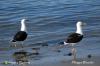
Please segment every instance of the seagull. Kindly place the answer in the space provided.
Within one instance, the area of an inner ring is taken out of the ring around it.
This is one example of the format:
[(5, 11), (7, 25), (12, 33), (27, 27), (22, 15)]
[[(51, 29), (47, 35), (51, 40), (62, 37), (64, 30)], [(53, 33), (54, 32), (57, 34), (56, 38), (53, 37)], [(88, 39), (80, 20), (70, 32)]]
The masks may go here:
[(77, 28), (75, 33), (71, 33), (64, 42), (64, 45), (70, 45), (72, 47), (71, 51), (73, 58), (72, 64), (73, 63), (77, 62), (76, 61), (76, 50), (74, 46), (80, 42), (83, 38), (83, 35), (82, 26), (86, 24), (80, 21), (79, 20), (76, 24), (76, 28)]
[[(25, 23), (26, 19), (22, 19), (21, 22), (21, 27), (20, 31), (17, 32), (14, 36), (12, 42), (17, 43), (15, 42), (20, 41), (22, 41), (22, 48), (23, 46), (23, 42), (27, 37), (28, 34), (27, 33), (26, 27)], [(16, 46), (16, 45), (15, 43), (15, 48)]]

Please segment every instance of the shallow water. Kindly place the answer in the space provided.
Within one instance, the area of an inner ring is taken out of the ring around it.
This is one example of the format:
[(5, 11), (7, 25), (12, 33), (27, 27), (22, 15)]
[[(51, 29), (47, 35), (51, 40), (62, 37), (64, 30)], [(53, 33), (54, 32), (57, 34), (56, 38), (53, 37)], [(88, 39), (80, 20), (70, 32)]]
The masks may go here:
[[(100, 37), (100, 1), (98, 0), (77, 0), (73, 1), (69, 0), (41, 0), (43, 1), (39, 0), (0, 0), (0, 37), (0, 52), (1, 54), (0, 61), (7, 59), (5, 57), (8, 57), (8, 54), (11, 55), (13, 49), (6, 49), (4, 48), (8, 48), (11, 43), (10, 41), (15, 33), (19, 30), (20, 30), (20, 21), (22, 18), (26, 18), (28, 20), (26, 23), (28, 33), (28, 37), (24, 44), (26, 47), (30, 45), (33, 45), (37, 43), (48, 42), (46, 43), (54, 45), (64, 40), (67, 36), (68, 36), (70, 32), (74, 32), (76, 29), (75, 30), (75, 25), (77, 21), (82, 21), (88, 24), (84, 27), (84, 38), (82, 42), (78, 45), (79, 52), (77, 52), (81, 55), (92, 53), (93, 54), (100, 55), (100, 39), (99, 41)], [(4, 58), (2, 55), (5, 55)], [(45, 54), (44, 55), (45, 57)]]

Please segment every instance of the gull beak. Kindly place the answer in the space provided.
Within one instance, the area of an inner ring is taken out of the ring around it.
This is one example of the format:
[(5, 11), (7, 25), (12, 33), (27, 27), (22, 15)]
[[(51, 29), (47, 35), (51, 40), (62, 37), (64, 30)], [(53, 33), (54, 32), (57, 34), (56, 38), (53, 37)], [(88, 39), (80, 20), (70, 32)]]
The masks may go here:
[(30, 20), (26, 19), (27, 22)]
[(82, 26), (88, 25), (86, 23), (82, 23)]
[(27, 18), (23, 18), (22, 20), (28, 22), (29, 20)]

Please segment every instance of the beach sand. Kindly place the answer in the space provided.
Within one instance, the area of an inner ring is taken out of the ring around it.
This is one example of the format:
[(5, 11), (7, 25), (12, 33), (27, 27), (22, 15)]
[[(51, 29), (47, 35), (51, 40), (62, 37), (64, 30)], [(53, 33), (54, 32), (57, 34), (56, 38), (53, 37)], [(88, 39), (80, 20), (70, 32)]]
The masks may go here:
[[(90, 59), (84, 58), (78, 59), (78, 61), (77, 62), (73, 64), (70, 59), (69, 62), (65, 57), (61, 57), (61, 59), (53, 58), (49, 57), (51, 58), (45, 58), (41, 60), (39, 60), (31, 61), (30, 64), (23, 64), (20, 66), (100, 66), (100, 58), (99, 60), (100, 57), (94, 57)], [(50, 60), (47, 60), (48, 59)]]
[(72, 60), (67, 60), (66, 56), (62, 57), (61, 56), (59, 60), (57, 57), (53, 58), (53, 56), (51, 59), (51, 57), (40, 60), (34, 61), (32, 61), (32, 64), (30, 62), (29, 66), (34, 66), (32, 65), (36, 66), (100, 66), (100, 58), (99, 60), (100, 57), (94, 57), (90, 59), (86, 58), (78, 58), (76, 62), (77, 63), (72, 63)]
[[(58, 49), (57, 46), (48, 46), (40, 47), (41, 46), (37, 47), (41, 49), (38, 49), (39, 55), (31, 55), (31, 53), (29, 57), (28, 58), (29, 63), (28, 61), (28, 63), (26, 62), (22, 64), (15, 64), (17, 63), (11, 64), (16, 61), (14, 61), (14, 58), (12, 56), (11, 58), (11, 53), (12, 51), (12, 55), (15, 51), (17, 51), (23, 50), (21, 49), (19, 49), (14, 51), (14, 50), (8, 52), (9, 54), (8, 53), (8, 58), (10, 60), (5, 60), (6, 61), (12, 62), (12, 63), (8, 64), (0, 64), (0, 66), (6, 65), (7, 66), (100, 66), (100, 61), (99, 57), (100, 59), (99, 55), (93, 54), (94, 53), (90, 54), (93, 56), (89, 57), (88, 58), (88, 53), (81, 51), (82, 52), (77, 52), (77, 61), (74, 63), (72, 63), (72, 56), (68, 56), (69, 51), (70, 53), (70, 48), (63, 47), (63, 48)], [(32, 49), (29, 49), (33, 47), (28, 47), (27, 49), (26, 47), (22, 49), (25, 51), (26, 51), (30, 53), (33, 52)], [(10, 61), (12, 58), (13, 60), (13, 61), (14, 62)], [(3, 60), (2, 58), (1, 60)]]

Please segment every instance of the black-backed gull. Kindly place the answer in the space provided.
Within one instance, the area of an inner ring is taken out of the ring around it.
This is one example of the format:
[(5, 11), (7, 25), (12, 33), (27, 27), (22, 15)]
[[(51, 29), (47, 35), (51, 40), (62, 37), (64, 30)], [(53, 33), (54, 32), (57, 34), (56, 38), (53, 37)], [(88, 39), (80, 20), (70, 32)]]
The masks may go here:
[[(21, 27), (20, 31), (17, 32), (14, 36), (12, 42), (21, 41), (23, 41), (27, 38), (27, 32), (25, 23), (26, 19), (22, 19), (21, 22)], [(23, 42), (22, 42), (22, 46), (23, 46)], [(16, 43), (15, 46), (16, 48)]]
[(75, 33), (70, 34), (66, 40), (64, 41), (64, 45), (71, 45), (72, 48), (71, 51), (73, 58), (72, 64), (73, 63), (76, 61), (76, 48), (74, 47), (75, 45), (76, 44), (82, 40), (83, 39), (83, 35), (82, 26), (86, 23), (84, 23), (80, 21), (79, 20), (76, 24), (76, 28), (77, 28)]

